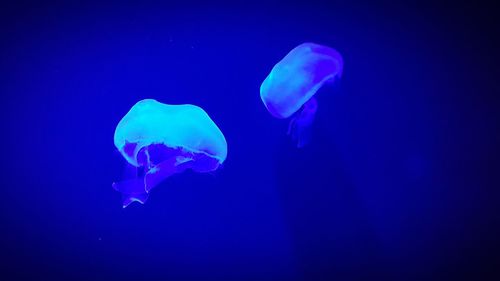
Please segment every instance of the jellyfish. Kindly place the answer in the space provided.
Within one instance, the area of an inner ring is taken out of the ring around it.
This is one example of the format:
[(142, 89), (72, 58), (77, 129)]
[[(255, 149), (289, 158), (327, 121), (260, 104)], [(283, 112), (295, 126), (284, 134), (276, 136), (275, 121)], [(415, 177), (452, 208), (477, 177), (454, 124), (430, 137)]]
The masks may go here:
[(122, 193), (123, 204), (124, 208), (133, 202), (145, 203), (149, 196), (150, 191), (161, 182), (171, 176), (189, 169), (202, 173), (214, 171), (224, 162), (227, 156), (227, 144), (224, 136), (217, 126), (203, 109), (197, 106), (189, 104), (177, 105), (170, 105), (161, 103), (153, 99), (145, 99), (136, 103), (117, 125), (114, 136), (114, 144), (118, 150), (127, 162), (130, 177), (122, 181), (113, 183), (113, 188)]
[(288, 133), (297, 144), (297, 147), (303, 147), (309, 142), (312, 126), (318, 106), (318, 102), (314, 96), (319, 89), (326, 83), (332, 83), (341, 77), (343, 69), (343, 60), (340, 54), (335, 50), (329, 47), (313, 43), (303, 43), (293, 49), (280, 61), (275, 65), (260, 87), (260, 95), (263, 102), (267, 109), (274, 117), (282, 119), (292, 117), (288, 127)]

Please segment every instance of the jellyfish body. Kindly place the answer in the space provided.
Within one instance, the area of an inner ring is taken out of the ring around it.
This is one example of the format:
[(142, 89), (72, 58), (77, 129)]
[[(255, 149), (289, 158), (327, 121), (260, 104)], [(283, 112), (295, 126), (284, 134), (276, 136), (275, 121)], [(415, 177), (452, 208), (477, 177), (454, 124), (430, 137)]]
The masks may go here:
[(295, 114), (295, 116), (291, 119), (289, 127), (289, 134), (297, 143), (298, 147), (304, 146), (307, 142), (310, 135), (310, 128), (313, 122), (317, 107), (317, 102), (313, 97), (318, 90), (327, 82), (332, 82), (341, 77), (343, 69), (343, 60), (340, 54), (334, 49), (314, 43), (303, 43), (293, 49), (280, 61), (275, 65), (260, 87), (260, 95), (263, 102), (267, 109), (274, 117), (283, 119), (288, 118)]
[(147, 200), (150, 190), (156, 186), (162, 181), (174, 174), (182, 172), (187, 169), (191, 169), (197, 172), (208, 172), (216, 170), (224, 161), (227, 155), (227, 143), (221, 131), (204, 110), (197, 106), (188, 104), (182, 105), (172, 105), (164, 104), (152, 99), (147, 99), (137, 102), (117, 125), (114, 137), (114, 144), (131, 167), (136, 169), (135, 177), (113, 184), (113, 188), (122, 193), (124, 207), (135, 201), (143, 203)]

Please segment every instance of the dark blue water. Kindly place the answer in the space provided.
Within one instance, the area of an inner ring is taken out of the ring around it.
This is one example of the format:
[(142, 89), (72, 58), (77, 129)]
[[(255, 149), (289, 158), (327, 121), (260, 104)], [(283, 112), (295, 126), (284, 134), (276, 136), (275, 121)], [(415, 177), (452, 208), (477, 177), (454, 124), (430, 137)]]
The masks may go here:
[[(499, 130), (495, 115), (499, 91), (497, 61), (493, 54), (498, 48), (492, 10), (485, 7), (429, 4), (407, 5), (343, 2), (339, 4), (290, 4), (265, 2), (248, 6), (213, 4), (112, 5), (22, 4), (1, 8), (0, 78), (2, 167), (0, 217), (1, 274), (15, 279), (116, 280), (455, 280), (494, 280), (499, 274), (499, 232), (498, 152)], [(222, 130), (228, 142), (228, 157), (222, 169), (208, 175), (189, 171), (173, 176), (156, 188), (145, 205), (134, 204), (122, 210), (120, 194), (110, 187), (122, 174), (124, 161), (113, 145), (114, 127), (136, 101), (150, 97), (169, 104), (191, 103), (203, 107)], [(341, 83), (323, 88), (317, 94), (319, 104), (310, 145), (298, 150), (286, 135), (288, 122), (271, 117), (259, 98), (259, 87), (275, 63), (294, 47), (302, 42), (313, 42), (333, 47), (343, 55), (345, 66)]]

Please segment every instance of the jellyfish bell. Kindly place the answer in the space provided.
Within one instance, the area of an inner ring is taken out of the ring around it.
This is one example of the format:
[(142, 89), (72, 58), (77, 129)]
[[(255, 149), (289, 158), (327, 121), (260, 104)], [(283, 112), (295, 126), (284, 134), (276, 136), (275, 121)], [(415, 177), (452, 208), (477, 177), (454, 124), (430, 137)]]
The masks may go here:
[(197, 172), (210, 172), (216, 170), (225, 160), (227, 156), (227, 143), (221, 131), (204, 110), (197, 106), (188, 104), (182, 105), (172, 105), (164, 104), (152, 99), (147, 99), (137, 102), (117, 125), (114, 137), (114, 144), (131, 167), (136, 167), (136, 177), (112, 184), (113, 188), (122, 193), (124, 207), (135, 201), (143, 203), (147, 200), (150, 190), (167, 178), (174, 174), (183, 172), (187, 169), (191, 169)]
[(284, 119), (293, 116), (289, 125), (289, 134), (297, 143), (298, 147), (304, 146), (307, 142), (310, 134), (310, 126), (312, 125), (317, 108), (317, 101), (313, 98), (317, 91), (326, 83), (332, 83), (341, 77), (343, 69), (343, 60), (340, 54), (335, 50), (329, 47), (313, 43), (303, 43), (293, 49), (280, 61), (275, 65), (260, 87), (260, 96), (265, 106), (272, 115), (277, 118)]

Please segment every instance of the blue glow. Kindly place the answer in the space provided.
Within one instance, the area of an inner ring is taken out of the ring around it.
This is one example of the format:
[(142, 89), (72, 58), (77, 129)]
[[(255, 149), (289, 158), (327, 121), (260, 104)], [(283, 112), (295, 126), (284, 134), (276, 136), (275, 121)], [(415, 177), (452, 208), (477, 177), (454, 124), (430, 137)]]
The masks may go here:
[(136, 176), (137, 177), (112, 184), (114, 188), (122, 193), (124, 207), (135, 201), (143, 203), (147, 200), (149, 191), (162, 181), (175, 173), (179, 173), (189, 168), (199, 172), (208, 172), (216, 170), (224, 161), (227, 155), (227, 143), (221, 131), (204, 110), (197, 106), (188, 104), (182, 105), (172, 105), (164, 104), (152, 99), (147, 99), (137, 102), (117, 125), (114, 137), (114, 144), (130, 165), (139, 169), (144, 169), (144, 177)]
[[(313, 121), (317, 108), (317, 101), (310, 100), (324, 83), (333, 81), (341, 77), (343, 69), (343, 60), (340, 54), (334, 49), (314, 43), (303, 43), (293, 49), (280, 61), (275, 65), (260, 87), (260, 96), (265, 106), (272, 115), (277, 118), (288, 118), (304, 107), (302, 111), (293, 118), (290, 123), (288, 132), (297, 143), (297, 147), (302, 147), (309, 141), (310, 127)], [(308, 101), (312, 101), (307, 107), (305, 106)]]

